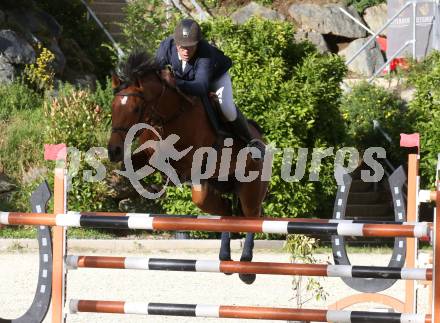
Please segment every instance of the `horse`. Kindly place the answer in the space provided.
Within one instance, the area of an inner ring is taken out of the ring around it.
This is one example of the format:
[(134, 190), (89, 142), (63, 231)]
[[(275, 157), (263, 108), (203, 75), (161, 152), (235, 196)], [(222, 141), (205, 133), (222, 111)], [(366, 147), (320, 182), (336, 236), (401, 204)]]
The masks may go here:
[[(188, 154), (179, 160), (169, 162), (183, 181), (190, 180), (194, 152), (200, 147), (214, 147), (218, 141), (217, 134), (210, 121), (200, 98), (186, 96), (174, 85), (173, 78), (168, 69), (160, 69), (153, 57), (146, 52), (135, 52), (130, 54), (126, 60), (120, 63), (118, 72), (112, 74), (112, 85), (114, 96), (111, 106), (112, 112), (112, 129), (108, 145), (108, 152), (110, 161), (117, 162), (124, 160), (124, 141), (129, 130), (134, 124), (145, 123), (156, 129), (162, 138), (175, 134), (181, 137), (175, 146), (182, 150), (193, 147)], [(203, 180), (192, 186), (191, 190), (193, 203), (204, 212), (214, 215), (230, 216), (234, 214), (231, 200), (224, 196), (224, 193), (232, 193), (236, 198), (239, 210), (236, 215), (247, 217), (262, 217), (262, 205), (268, 190), (268, 182), (261, 179), (262, 162), (251, 159), (249, 155), (245, 156), (245, 172), (256, 171), (260, 173), (257, 178), (248, 182), (239, 182), (233, 176), (237, 163), (237, 157), (240, 150), (244, 147), (244, 143), (236, 139), (232, 146), (231, 162), (227, 174), (228, 180), (220, 179), (219, 165), (221, 159), (219, 153), (215, 164), (215, 171), (211, 178)], [(219, 255), (219, 259), (223, 261), (231, 261), (230, 243), (231, 237), (229, 232), (222, 232), (221, 237), (221, 245)], [(247, 233), (240, 261), (253, 261), (254, 233)], [(133, 165), (140, 167), (147, 164), (153, 151), (149, 148), (131, 155)], [(158, 140), (157, 135), (148, 129), (144, 129), (138, 135), (139, 145), (143, 144), (148, 140)], [(240, 279), (247, 284), (252, 284), (257, 277), (253, 274), (240, 274)], [(262, 140), (262, 135), (257, 125), (250, 123), (250, 130), (255, 137)]]

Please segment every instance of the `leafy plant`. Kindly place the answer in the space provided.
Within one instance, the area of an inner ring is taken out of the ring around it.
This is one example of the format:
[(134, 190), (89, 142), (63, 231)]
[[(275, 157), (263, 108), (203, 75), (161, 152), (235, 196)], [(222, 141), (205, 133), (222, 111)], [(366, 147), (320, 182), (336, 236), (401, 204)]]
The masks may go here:
[(363, 13), (367, 8), (375, 6), (386, 2), (385, 0), (347, 0), (347, 6), (351, 6), (350, 5), (354, 6), (360, 15), (364, 14)]
[[(302, 235), (288, 235), (286, 243), (285, 250), (289, 253), (291, 262), (294, 263), (300, 263), (313, 264), (318, 262), (313, 256), (316, 251), (317, 245), (317, 241), (313, 238)], [(306, 282), (304, 276), (297, 275), (292, 278), (292, 287), (294, 294), (293, 298), (296, 302), (296, 307), (300, 308), (307, 302), (313, 298), (317, 300), (325, 300), (329, 294), (324, 289), (316, 278), (308, 278)], [(310, 295), (311, 292), (313, 294), (309, 298), (305, 298), (304, 295)]]
[(55, 73), (52, 64), (55, 59), (55, 55), (49, 50), (41, 45), (41, 43), (38, 43), (37, 48), (38, 55), (35, 63), (27, 65), (24, 70), (24, 79), (28, 82), (36, 89), (42, 92), (52, 90), (54, 85), (54, 79)]

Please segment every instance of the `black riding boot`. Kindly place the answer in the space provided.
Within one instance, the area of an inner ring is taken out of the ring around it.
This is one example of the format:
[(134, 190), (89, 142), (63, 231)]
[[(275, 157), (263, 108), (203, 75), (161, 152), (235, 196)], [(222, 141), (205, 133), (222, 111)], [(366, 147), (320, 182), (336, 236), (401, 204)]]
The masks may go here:
[(265, 144), (259, 139), (252, 136), (249, 127), (247, 119), (244, 116), (237, 108), (237, 117), (234, 121), (228, 122), (231, 124), (234, 135), (244, 141), (245, 144), (249, 147), (254, 147), (258, 149), (261, 153), (261, 157), (253, 157), (251, 156), (253, 160), (258, 161), (263, 160), (265, 155)]

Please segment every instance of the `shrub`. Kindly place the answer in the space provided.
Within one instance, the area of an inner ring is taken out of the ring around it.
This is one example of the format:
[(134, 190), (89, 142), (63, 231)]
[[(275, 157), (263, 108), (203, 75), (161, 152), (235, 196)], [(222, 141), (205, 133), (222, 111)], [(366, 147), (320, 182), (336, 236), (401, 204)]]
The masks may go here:
[(39, 91), (51, 90), (53, 89), (55, 72), (54, 71), (52, 64), (55, 59), (55, 55), (46, 48), (45, 48), (39, 43), (37, 47), (38, 56), (35, 63), (27, 65), (24, 70), (23, 76), (26, 81), (34, 88)]
[(428, 57), (416, 68), (417, 72), (411, 75), (408, 83), (416, 88), (414, 99), (410, 101), (408, 111), (408, 119), (411, 121), (412, 131), (421, 133), (421, 151), (420, 172), (422, 179), (423, 185), (433, 185), (435, 181), (435, 171), (437, 160), (437, 155), (440, 151), (440, 52), (434, 52)]
[(347, 6), (351, 6), (349, 5), (353, 5), (360, 15), (362, 15), (365, 10), (366, 9), (370, 7), (378, 5), (382, 3), (385, 3), (385, 0), (348, 0), (347, 2)]
[(102, 113), (101, 109), (95, 102), (89, 91), (85, 90), (75, 90), (71, 85), (65, 85), (59, 90), (58, 97), (50, 98), (45, 101), (44, 107), (47, 120), (46, 129), (46, 138), (48, 143), (66, 143), (69, 147), (74, 147), (82, 151), (85, 151), (98, 144), (97, 134), (102, 124)]
[[(401, 149), (399, 147), (399, 134), (407, 130), (407, 123), (404, 117), (406, 113), (406, 108), (404, 102), (395, 95), (380, 87), (365, 82), (353, 87), (352, 91), (344, 96), (340, 108), (345, 120), (346, 128), (346, 141), (348, 146), (353, 146), (360, 150), (364, 150), (370, 147), (380, 146), (385, 148), (387, 152), (387, 158), (396, 161), (401, 161), (402, 157)], [(373, 124), (373, 120), (377, 120), (384, 131), (391, 136), (392, 143), (389, 143), (380, 132), (374, 129)]]
[[(94, 97), (89, 91), (83, 90), (77, 90), (71, 86), (66, 85), (60, 89), (58, 97), (49, 99), (45, 103), (45, 115), (48, 121), (45, 130), (45, 142), (53, 144), (66, 143), (68, 147), (72, 147), (77, 149), (81, 155), (69, 154), (69, 168), (73, 177), (69, 192), (69, 207), (76, 210), (92, 210), (113, 209), (116, 207), (110, 197), (109, 188), (105, 181), (93, 182), (86, 181), (83, 177), (83, 171), (92, 168), (86, 164), (84, 153), (88, 151), (90, 148), (99, 146), (99, 138), (103, 138), (102, 132), (106, 132), (106, 126), (103, 122), (104, 116), (103, 109), (95, 102)], [(75, 161), (79, 162), (76, 166)]]
[(31, 89), (25, 84), (21, 80), (17, 80), (10, 84), (0, 84), (0, 122), (7, 121), (15, 115), (17, 111), (24, 110), (29, 110), (40, 109), (42, 105), (43, 100), (40, 94)]
[(163, 5), (163, 1), (159, 0), (135, 0), (128, 3), (124, 10), (126, 18), (122, 27), (124, 36), (126, 37), (126, 49), (143, 48), (148, 49), (148, 51), (153, 52), (158, 46), (161, 40), (168, 36), (172, 31), (176, 22), (179, 17), (178, 12), (174, 10), (169, 12), (171, 19), (166, 22), (166, 9)]

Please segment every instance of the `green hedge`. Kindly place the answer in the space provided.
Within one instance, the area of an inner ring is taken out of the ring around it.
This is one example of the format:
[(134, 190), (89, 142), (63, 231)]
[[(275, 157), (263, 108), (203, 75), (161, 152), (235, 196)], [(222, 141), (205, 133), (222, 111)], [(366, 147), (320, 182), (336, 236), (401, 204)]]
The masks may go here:
[(407, 119), (411, 122), (412, 131), (421, 133), (421, 151), (420, 172), (422, 179), (422, 186), (432, 186), (435, 182), (435, 172), (437, 160), (437, 156), (440, 152), (440, 53), (435, 51), (416, 67), (413, 73), (410, 74), (408, 82), (410, 85), (414, 86), (416, 91), (414, 99), (409, 104)]
[[(387, 158), (397, 163), (404, 161), (402, 151), (399, 146), (399, 134), (408, 130), (408, 120), (404, 117), (407, 112), (406, 104), (397, 96), (381, 87), (364, 82), (353, 87), (351, 91), (344, 96), (340, 108), (343, 115), (346, 126), (346, 142), (347, 146), (352, 146), (362, 151), (370, 147), (380, 146), (385, 148), (387, 152)], [(392, 143), (389, 143), (379, 131), (374, 129), (373, 124), (373, 120), (377, 120), (381, 128), (392, 138)]]

